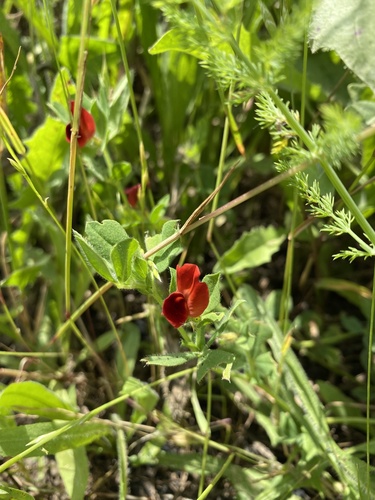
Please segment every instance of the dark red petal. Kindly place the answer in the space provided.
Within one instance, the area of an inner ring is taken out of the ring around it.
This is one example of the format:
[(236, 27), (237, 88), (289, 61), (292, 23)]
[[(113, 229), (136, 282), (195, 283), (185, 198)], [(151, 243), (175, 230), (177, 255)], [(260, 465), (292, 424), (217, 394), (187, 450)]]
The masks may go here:
[(201, 315), (207, 307), (209, 302), (209, 290), (207, 284), (202, 282), (197, 282), (191, 291), (189, 296), (187, 300), (187, 305), (190, 317), (197, 317)]
[(177, 292), (173, 292), (164, 300), (162, 309), (162, 313), (173, 327), (178, 328), (183, 325), (186, 321), (189, 315), (186, 302), (184, 297), (181, 293)]
[[(88, 111), (81, 107), (81, 112), (79, 124), (79, 129), (77, 138), (78, 146), (82, 147), (94, 136), (96, 128), (95, 122), (93, 116)], [(66, 137), (69, 143), (71, 139), (71, 124), (68, 124), (66, 130)], [(70, 107), (71, 113), (74, 114), (75, 103), (71, 100)]]
[(66, 138), (69, 143), (71, 139), (71, 124), (69, 123), (66, 127)]
[(127, 199), (130, 205), (133, 207), (137, 204), (138, 200), (138, 193), (141, 187), (141, 184), (137, 184), (135, 185), (125, 189), (125, 193), (127, 197)]
[(177, 278), (177, 291), (183, 294), (187, 301), (195, 282), (198, 283), (200, 274), (199, 268), (194, 264), (185, 264), (182, 266), (176, 266)]
[(79, 130), (78, 143), (81, 147), (83, 146), (94, 136), (96, 128), (95, 122), (93, 116), (86, 110), (83, 107), (81, 110)]

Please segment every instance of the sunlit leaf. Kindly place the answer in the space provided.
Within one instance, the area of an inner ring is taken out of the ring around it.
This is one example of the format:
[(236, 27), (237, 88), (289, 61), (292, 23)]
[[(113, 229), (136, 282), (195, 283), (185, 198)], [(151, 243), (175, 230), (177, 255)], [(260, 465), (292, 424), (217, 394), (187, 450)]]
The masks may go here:
[(313, 53), (319, 49), (328, 50), (333, 50), (337, 52), (347, 66), (351, 70), (369, 86), (375, 91), (375, 76), (374, 72), (375, 60), (375, 42), (373, 30), (375, 15), (375, 3), (371, 0), (361, 0), (354, 2), (350, 0), (320, 0), (314, 12), (309, 35)]

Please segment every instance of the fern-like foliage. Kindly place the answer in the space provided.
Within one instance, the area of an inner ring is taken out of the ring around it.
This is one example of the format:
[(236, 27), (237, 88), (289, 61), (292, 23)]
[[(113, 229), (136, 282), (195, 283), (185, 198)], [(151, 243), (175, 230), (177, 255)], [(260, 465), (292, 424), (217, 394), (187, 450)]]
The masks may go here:
[(375, 247), (371, 244), (367, 243), (367, 239), (365, 235), (361, 239), (351, 228), (354, 218), (351, 213), (344, 209), (339, 210), (334, 208), (335, 204), (334, 196), (330, 193), (322, 195), (320, 189), (319, 184), (315, 179), (310, 186), (307, 173), (299, 175), (299, 187), (301, 195), (307, 202), (309, 212), (315, 217), (329, 219), (324, 224), (321, 230), (333, 235), (338, 236), (344, 234), (350, 235), (358, 244), (358, 248), (350, 246), (348, 249), (341, 251), (333, 256), (334, 259), (341, 258), (352, 260), (359, 257), (366, 258), (375, 256)]
[(229, 2), (193, 0), (187, 3), (176, 0), (153, 1), (163, 13), (170, 27), (176, 30), (181, 46), (181, 50), (196, 55), (205, 69), (221, 88), (226, 89), (231, 86), (236, 102), (245, 102), (251, 96), (274, 85), (283, 79), (283, 74), (286, 67), (294, 62), (300, 53), (311, 8), (312, 0), (306, 0), (294, 3), (290, 11), (285, 10), (283, 17), (267, 37), (262, 39), (262, 2), (255, 6), (250, 23), (244, 24), (241, 2)]

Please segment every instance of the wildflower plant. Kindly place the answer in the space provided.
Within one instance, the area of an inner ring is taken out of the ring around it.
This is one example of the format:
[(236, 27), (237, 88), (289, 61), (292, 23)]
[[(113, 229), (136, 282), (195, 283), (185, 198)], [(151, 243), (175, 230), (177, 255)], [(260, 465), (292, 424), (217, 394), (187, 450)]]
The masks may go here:
[[(42, 49), (13, 61), (8, 82), (0, 56), (0, 98), (9, 85), (9, 109), (0, 101), (0, 132), (7, 158), (0, 180), (4, 263), (2, 281), (0, 331), (9, 345), (0, 354), (5, 380), (0, 393), (0, 454), (7, 457), (0, 466), (0, 488), (8, 497), (33, 499), (31, 494), (6, 483), (8, 476), (27, 470), (24, 458), (36, 456), (47, 469), (53, 454), (63, 483), (60, 489), (76, 500), (101, 493), (101, 481), (89, 481), (90, 461), (108, 456), (109, 471), (116, 462), (115, 484), (120, 499), (145, 494), (128, 473), (143, 475), (142, 468), (185, 471), (192, 489), (186, 495), (201, 499), (223, 492), (230, 498), (285, 499), (300, 495), (325, 498), (374, 498), (371, 414), (372, 362), (375, 294), (364, 285), (335, 276), (337, 270), (350, 274), (353, 263), (374, 282), (369, 265), (375, 253), (375, 233), (370, 218), (373, 211), (373, 128), (368, 120), (374, 109), (373, 54), (361, 42), (362, 33), (367, 40), (374, 7), (365, 1), (355, 13), (349, 0), (334, 1), (335, 15), (327, 0), (294, 2), (140, 1), (135, 4), (84, 0), (78, 5), (66, 0), (57, 32), (52, 5), (36, 2), (6, 2), (0, 14), (9, 48), (18, 39), (11, 13), (14, 7), (34, 27)], [(28, 61), (47, 56), (57, 70), (52, 81), (34, 71), (45, 105), (29, 131), (19, 113), (21, 104), (32, 113), (21, 87), (29, 81)], [(364, 316), (324, 309), (326, 296), (318, 295), (323, 288), (347, 301)], [(357, 362), (362, 371), (352, 373), (346, 363), (347, 344), (360, 338), (363, 342)], [(336, 20), (358, 43), (354, 49), (337, 36)], [(173, 403), (173, 384), (180, 384), (183, 397)], [(320, 70), (323, 63), (332, 72), (328, 85)], [(344, 4), (354, 19), (342, 18), (340, 6)], [(14, 415), (20, 413), (31, 420), (18, 425)], [(358, 69), (357, 49), (366, 67)], [(315, 56), (310, 50), (335, 50)], [(351, 92), (341, 91), (346, 78)], [(17, 62), (22, 73), (15, 79)]]

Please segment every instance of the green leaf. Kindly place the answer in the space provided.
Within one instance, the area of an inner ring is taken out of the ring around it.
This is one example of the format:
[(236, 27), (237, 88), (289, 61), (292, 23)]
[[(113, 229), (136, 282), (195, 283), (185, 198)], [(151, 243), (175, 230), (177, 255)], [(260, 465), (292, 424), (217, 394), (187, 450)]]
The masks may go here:
[(78, 246), (82, 254), (85, 258), (87, 262), (91, 265), (96, 272), (108, 281), (114, 281), (114, 270), (112, 270), (110, 264), (95, 251), (85, 240), (79, 233), (73, 230), (74, 235)]
[(111, 259), (116, 275), (119, 287), (123, 286), (125, 287), (131, 275), (133, 259), (135, 253), (139, 251), (139, 245), (138, 241), (133, 238), (128, 238), (128, 239), (121, 241), (114, 246), (111, 252)]
[(375, 40), (373, 32), (373, 27), (375, 16), (375, 4), (373, 0), (359, 0), (355, 2), (351, 0), (321, 0), (315, 9), (309, 35), (312, 51), (315, 52), (320, 49), (335, 50), (349, 69), (353, 72), (375, 91), (375, 76), (374, 72), (375, 60)]
[[(172, 260), (178, 255), (182, 252), (182, 247), (181, 242), (179, 237), (178, 239), (160, 250), (153, 255), (151, 257), (156, 266), (159, 273), (163, 272), (169, 265)], [(146, 246), (147, 250), (150, 250), (163, 241), (175, 234), (177, 230), (178, 222), (177, 220), (170, 220), (163, 225), (162, 232), (159, 234), (146, 238)]]
[(66, 490), (71, 500), (83, 500), (89, 475), (89, 469), (86, 451), (84, 447), (79, 447), (81, 448), (70, 449), (56, 453), (55, 457), (57, 462), (59, 472), (62, 478)]
[(34, 500), (34, 496), (31, 495), (23, 491), (7, 486), (0, 484), (0, 500)]
[[(110, 433), (111, 429), (106, 425), (99, 423), (87, 422), (78, 426), (74, 426), (50, 441), (46, 448), (34, 450), (29, 456), (44, 456), (47, 454), (54, 454), (67, 449), (75, 448), (87, 445)], [(54, 431), (62, 426), (52, 422), (44, 422), (42, 423), (20, 425), (14, 428), (3, 428), (0, 433), (0, 455), (13, 457), (23, 452), (27, 447), (30, 442)]]
[(210, 274), (205, 276), (202, 281), (207, 284), (209, 291), (209, 303), (204, 313), (205, 314), (215, 310), (220, 303), (220, 297), (221, 299), (220, 290), (220, 283), (221, 273), (216, 273), (214, 274)]
[(148, 365), (171, 366), (178, 366), (198, 357), (200, 353), (196, 352), (185, 352), (181, 353), (175, 353), (163, 355), (150, 355), (140, 360)]
[(192, 47), (188, 47), (184, 40), (186, 36), (177, 29), (178, 28), (173, 28), (164, 34), (153, 46), (149, 48), (149, 54), (154, 55), (159, 54), (164, 52), (173, 50), (187, 53), (200, 59), (204, 57), (204, 52)]
[(285, 239), (285, 233), (282, 229), (277, 229), (272, 226), (266, 227), (257, 227), (248, 232), (245, 232), (223, 256), (219, 263), (214, 268), (215, 271), (224, 271), (231, 274), (247, 269), (259, 266), (266, 263), (270, 262), (272, 255), (279, 250), (282, 243)]
[(151, 388), (146, 384), (139, 380), (133, 377), (129, 377), (125, 382), (122, 388), (122, 394), (127, 394), (125, 393), (131, 394), (131, 398), (137, 402), (137, 405), (133, 411), (131, 418), (131, 421), (135, 423), (142, 423), (147, 417), (148, 413), (152, 411), (155, 407), (159, 399), (158, 394)]
[(48, 116), (42, 126), (36, 130), (30, 139), (24, 142), (28, 146), (27, 163), (23, 163), (26, 170), (40, 179), (44, 181), (48, 180), (53, 173), (61, 168), (64, 158), (68, 151), (68, 145), (65, 136), (65, 125), (51, 117)]
[(120, 489), (119, 494), (119, 498), (126, 498), (127, 494), (128, 472), (128, 454), (126, 436), (124, 430), (120, 429), (117, 429), (117, 437), (116, 442), (117, 454), (119, 465), (118, 469), (119, 471), (119, 485)]
[(129, 238), (124, 228), (117, 221), (111, 220), (105, 220), (100, 223), (96, 221), (91, 221), (86, 224), (85, 230), (86, 240), (99, 255), (110, 262), (112, 249), (116, 244)]
[[(197, 377), (197, 381), (200, 382), (207, 373), (211, 370), (217, 367), (222, 364), (231, 364), (234, 362), (235, 358), (234, 354), (220, 349), (213, 350), (207, 350), (199, 360), (198, 363)], [(226, 373), (228, 373), (228, 369), (226, 367)]]
[(31, 263), (25, 267), (19, 268), (14, 271), (5, 279), (0, 282), (0, 286), (14, 286), (19, 288), (23, 290), (30, 284), (34, 283), (36, 279), (41, 273), (42, 270), (51, 259), (49, 255), (45, 255), (37, 262), (31, 265)]
[(160, 221), (165, 214), (166, 210), (167, 209), (170, 202), (170, 196), (168, 195), (164, 195), (158, 202), (152, 210), (149, 217), (150, 221), (153, 225), (155, 225), (160, 222)]
[[(108, 66), (117, 63), (119, 59), (118, 41), (107, 39), (101, 39), (92, 35), (87, 41), (86, 47), (88, 54), (87, 62), (86, 79), (88, 81), (95, 81), (97, 84), (98, 75), (100, 74), (103, 64), (103, 53), (106, 57), (106, 62)], [(73, 74), (76, 74), (79, 49), (80, 45), (80, 34), (69, 36), (62, 35), (59, 39), (59, 49), (58, 58), (61, 65), (70, 68)]]
[(224, 380), (226, 380), (230, 382), (231, 368), (232, 370), (233, 363), (228, 363), (223, 371), (222, 378)]
[(0, 395), (0, 407), (7, 408), (29, 414), (34, 414), (44, 416), (48, 418), (66, 418), (66, 413), (59, 410), (67, 410), (73, 413), (74, 409), (70, 404), (65, 402), (53, 392), (38, 382), (30, 381), (11, 383), (4, 389)]
[(44, 9), (41, 4), (40, 8), (38, 2), (31, 2), (28, 0), (16, 0), (13, 2), (26, 18), (33, 29), (41, 40), (40, 39), (40, 43), (43, 39), (47, 44), (49, 49), (56, 48), (57, 42), (54, 34), (54, 30), (49, 29), (48, 20)]
[(112, 178), (116, 180), (122, 180), (129, 176), (130, 175), (132, 171), (132, 167), (130, 163), (125, 161), (122, 161), (115, 163), (112, 168)]

